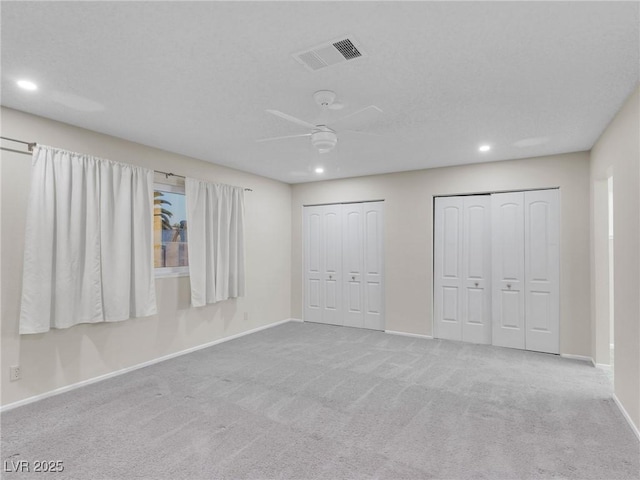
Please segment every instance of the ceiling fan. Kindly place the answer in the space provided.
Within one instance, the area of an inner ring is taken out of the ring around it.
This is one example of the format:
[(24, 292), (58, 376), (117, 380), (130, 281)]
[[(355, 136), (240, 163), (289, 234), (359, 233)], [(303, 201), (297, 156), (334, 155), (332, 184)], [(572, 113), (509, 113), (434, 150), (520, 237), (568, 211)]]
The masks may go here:
[(320, 90), (313, 94), (314, 101), (321, 109), (320, 115), (316, 124), (302, 120), (291, 115), (275, 110), (270, 109), (266, 110), (268, 113), (310, 129), (310, 133), (284, 136), (261, 139), (256, 141), (261, 142), (303, 137), (310, 137), (312, 146), (317, 149), (319, 153), (325, 153), (331, 151), (336, 145), (338, 141), (337, 131), (361, 134), (370, 135), (376, 135), (371, 133), (341, 128), (339, 127), (340, 123), (344, 126), (347, 119), (352, 121), (364, 115), (377, 114), (381, 114), (382, 110), (376, 106), (372, 105), (363, 108), (335, 120), (329, 120), (329, 110), (338, 110), (342, 108), (342, 104), (335, 102), (336, 96), (335, 92), (328, 90)]

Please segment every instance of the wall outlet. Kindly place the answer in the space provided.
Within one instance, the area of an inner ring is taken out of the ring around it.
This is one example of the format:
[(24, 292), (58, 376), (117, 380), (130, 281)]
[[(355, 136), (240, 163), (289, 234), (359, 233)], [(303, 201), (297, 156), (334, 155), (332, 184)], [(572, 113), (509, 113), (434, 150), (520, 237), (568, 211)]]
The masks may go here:
[(17, 366), (11, 366), (10, 369), (10, 381), (15, 381), (21, 379), (21, 368), (18, 364)]

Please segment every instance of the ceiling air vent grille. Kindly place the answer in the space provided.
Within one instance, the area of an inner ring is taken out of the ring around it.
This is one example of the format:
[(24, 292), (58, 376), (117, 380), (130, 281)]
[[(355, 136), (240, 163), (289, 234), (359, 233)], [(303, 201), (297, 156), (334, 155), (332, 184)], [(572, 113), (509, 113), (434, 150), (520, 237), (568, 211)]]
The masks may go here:
[(310, 49), (295, 53), (293, 57), (311, 71), (316, 71), (327, 67), (356, 59), (365, 56), (361, 47), (352, 36), (348, 36), (333, 40), (317, 46)]
[(313, 70), (317, 70), (324, 67), (328, 66), (326, 62), (321, 59), (316, 53), (312, 51), (308, 51), (303, 53), (299, 55), (299, 59), (306, 65)]
[(342, 40), (333, 44), (336, 49), (338, 49), (347, 60), (360, 57), (362, 56), (358, 50), (348, 38), (343, 40)]

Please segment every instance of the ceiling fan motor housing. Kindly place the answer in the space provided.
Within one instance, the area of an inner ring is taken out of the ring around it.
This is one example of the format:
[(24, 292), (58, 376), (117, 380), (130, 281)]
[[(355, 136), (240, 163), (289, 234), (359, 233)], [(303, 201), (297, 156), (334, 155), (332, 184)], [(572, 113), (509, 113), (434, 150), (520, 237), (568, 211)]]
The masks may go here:
[(322, 107), (326, 107), (330, 106), (334, 103), (336, 96), (335, 92), (328, 90), (322, 90), (315, 92), (313, 96), (315, 101), (318, 105)]

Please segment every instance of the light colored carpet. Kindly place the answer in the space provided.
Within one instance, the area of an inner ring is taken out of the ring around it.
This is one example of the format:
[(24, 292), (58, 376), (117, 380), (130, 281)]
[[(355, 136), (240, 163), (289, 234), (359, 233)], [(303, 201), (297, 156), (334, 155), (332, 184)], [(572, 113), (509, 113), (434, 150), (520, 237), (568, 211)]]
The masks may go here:
[(147, 479), (341, 479), (364, 478), (395, 479), (628, 479), (640, 477), (640, 445), (611, 399), (611, 386), (605, 374), (585, 363), (537, 353), (445, 341), (417, 339), (364, 330), (305, 323), (289, 323), (4, 413), (2, 417), (2, 460), (63, 460), (65, 469), (62, 474), (4, 474), (4, 478)]

